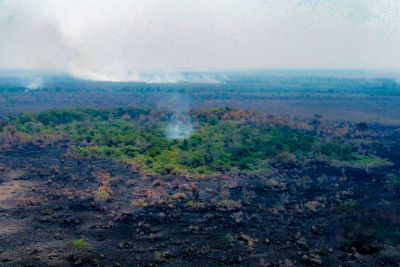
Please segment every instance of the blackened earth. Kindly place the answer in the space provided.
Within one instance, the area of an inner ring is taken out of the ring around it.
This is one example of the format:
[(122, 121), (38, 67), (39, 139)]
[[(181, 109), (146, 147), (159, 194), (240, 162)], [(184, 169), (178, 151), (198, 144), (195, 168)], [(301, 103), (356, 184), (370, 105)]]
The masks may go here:
[[(0, 266), (224, 266), (400, 266), (400, 188), (391, 185), (387, 174), (398, 174), (400, 167), (400, 145), (398, 134), (387, 134), (382, 140), (382, 145), (374, 148), (380, 156), (390, 159), (395, 165), (376, 169), (358, 169), (334, 166), (321, 162), (288, 165), (276, 164), (270, 173), (263, 176), (240, 175), (198, 179), (194, 180), (175, 176), (143, 176), (127, 165), (107, 160), (77, 158), (68, 154), (68, 143), (59, 143), (43, 147), (31, 145), (0, 152)], [(98, 173), (106, 173), (109, 177), (110, 196), (104, 199), (96, 199), (101, 183), (98, 178)], [(74, 240), (85, 240), (85, 248), (74, 246)]]

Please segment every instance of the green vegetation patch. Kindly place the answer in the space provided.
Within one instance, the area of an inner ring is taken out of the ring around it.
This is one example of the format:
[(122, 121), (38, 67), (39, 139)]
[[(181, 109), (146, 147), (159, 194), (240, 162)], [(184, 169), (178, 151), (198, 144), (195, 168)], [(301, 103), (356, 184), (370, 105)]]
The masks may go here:
[(368, 155), (362, 154), (358, 151), (357, 146), (350, 142), (342, 143), (337, 141), (333, 142), (332, 141), (327, 143), (323, 142), (319, 147), (319, 151), (326, 159), (334, 162), (342, 166), (347, 166), (357, 168), (376, 168), (393, 165), (389, 160), (383, 159), (373, 155)]
[(176, 174), (188, 176), (209, 176), (236, 171), (259, 174), (268, 172), (272, 163), (300, 162), (320, 158), (324, 158), (356, 167), (373, 167), (382, 166), (390, 162), (374, 156), (360, 154), (355, 145), (344, 142), (334, 142), (326, 138), (315, 136), (310, 132), (292, 127), (289, 122), (283, 123), (255, 114), (237, 110), (219, 108), (190, 113), (191, 119), (194, 123), (194, 132), (186, 139), (168, 139), (165, 134), (165, 130), (173, 114), (137, 109), (120, 109), (102, 110), (88, 109), (52, 110), (37, 114), (31, 113), (23, 113), (16, 117), (10, 117), (9, 122), (21, 133), (32, 136), (58, 136), (72, 141), (73, 153), (86, 158), (106, 158), (129, 163), (145, 174)]
[(72, 247), (73, 247), (77, 249), (88, 249), (89, 247), (89, 245), (86, 240), (82, 239), (78, 239), (76, 240), (75, 240), (70, 243)]

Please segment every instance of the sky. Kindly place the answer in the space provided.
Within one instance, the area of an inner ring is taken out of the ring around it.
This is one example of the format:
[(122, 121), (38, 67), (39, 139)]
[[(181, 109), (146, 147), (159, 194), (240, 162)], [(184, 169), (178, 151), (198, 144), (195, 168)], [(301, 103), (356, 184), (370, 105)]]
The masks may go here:
[(185, 70), (205, 71), (271, 68), (344, 68), (348, 69), (373, 68), (400, 68), (400, 0), (112, 0), (0, 0), (0, 68), (44, 70), (54, 70), (66, 72), (76, 77), (97, 80), (125, 81), (138, 80), (143, 72), (155, 71), (174, 72)]

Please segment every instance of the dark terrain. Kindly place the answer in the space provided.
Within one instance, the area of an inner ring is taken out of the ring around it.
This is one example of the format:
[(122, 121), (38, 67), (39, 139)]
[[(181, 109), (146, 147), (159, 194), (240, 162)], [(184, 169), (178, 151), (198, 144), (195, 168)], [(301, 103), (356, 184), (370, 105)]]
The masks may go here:
[[(128, 165), (102, 159), (84, 159), (66, 155), (68, 144), (63, 142), (42, 146), (28, 145), (24, 147), (2, 151), (0, 155), (1, 169), (0, 184), (1, 264), (6, 266), (27, 265), (38, 266), (59, 265), (142, 266), (218, 266), (223, 265), (246, 266), (307, 266), (311, 265), (334, 266), (395, 266), (399, 264), (400, 186), (389, 179), (388, 173), (398, 173), (400, 166), (400, 145), (399, 132), (391, 128), (377, 128), (369, 131), (365, 138), (373, 138), (378, 142), (377, 153), (394, 162), (393, 166), (368, 169), (336, 167), (323, 162), (312, 162), (300, 165), (286, 164), (274, 164), (271, 174), (264, 176), (239, 175), (197, 179), (173, 175), (155, 176), (140, 175)], [(98, 200), (95, 196), (104, 176), (108, 176), (112, 197), (104, 201)], [(83, 245), (72, 245), (75, 240), (85, 240)]]

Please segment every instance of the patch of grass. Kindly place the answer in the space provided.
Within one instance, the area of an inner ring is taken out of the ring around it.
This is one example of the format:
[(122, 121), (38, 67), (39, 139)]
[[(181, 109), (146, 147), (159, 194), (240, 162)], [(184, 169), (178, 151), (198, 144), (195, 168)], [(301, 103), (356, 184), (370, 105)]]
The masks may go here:
[(347, 167), (365, 169), (379, 168), (393, 165), (393, 164), (390, 160), (380, 158), (376, 156), (371, 155), (353, 154), (351, 159), (344, 160), (332, 159), (327, 159), (333, 166), (340, 167)]
[(69, 244), (73, 247), (77, 249), (88, 249), (89, 247), (89, 245), (86, 240), (82, 239), (78, 239), (73, 241)]
[(386, 166), (390, 166), (393, 164), (389, 160), (380, 158), (375, 156), (367, 156), (361, 155), (357, 155), (356, 154), (355, 159), (349, 161), (349, 162), (353, 167), (364, 168), (377, 168)]

